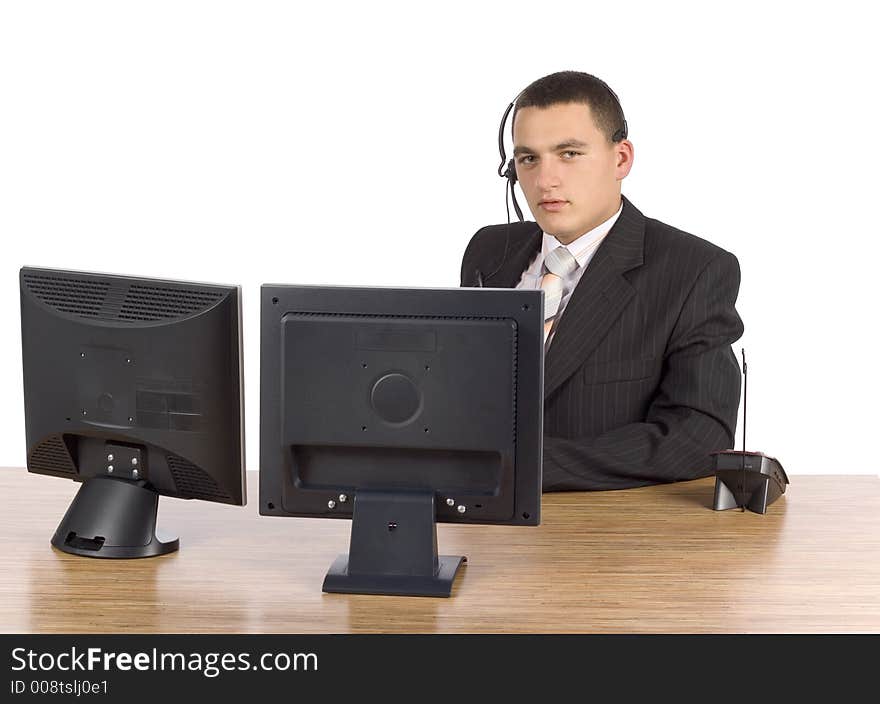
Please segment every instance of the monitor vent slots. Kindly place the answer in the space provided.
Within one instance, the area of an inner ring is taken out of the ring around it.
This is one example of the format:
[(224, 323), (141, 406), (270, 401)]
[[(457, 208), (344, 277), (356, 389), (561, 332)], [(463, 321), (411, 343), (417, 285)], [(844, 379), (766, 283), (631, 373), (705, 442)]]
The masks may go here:
[(226, 501), (231, 503), (232, 497), (225, 491), (208, 475), (191, 462), (177, 456), (168, 454), (167, 459), (168, 466), (171, 473), (179, 496), (186, 498)]
[(76, 474), (76, 468), (62, 436), (56, 435), (48, 438), (35, 447), (28, 458), (28, 468), (32, 471), (61, 473), (69, 475)]
[(145, 322), (164, 321), (178, 319), (209, 309), (223, 299), (224, 292), (182, 287), (175, 288), (133, 283), (127, 285), (92, 279), (28, 273), (24, 275), (24, 281), (32, 294), (47, 305), (61, 312), (94, 319), (113, 321)]
[(48, 305), (65, 313), (69, 313), (85, 317), (97, 318), (101, 317), (101, 312), (109, 287), (108, 283), (99, 281), (73, 278), (63, 278), (52, 276), (37, 276), (28, 274), (23, 277), (29, 288), (34, 295)]
[(223, 294), (189, 289), (164, 288), (132, 284), (129, 289), (120, 311), (119, 318), (125, 320), (153, 321), (178, 318), (201, 311), (214, 305), (222, 298)]

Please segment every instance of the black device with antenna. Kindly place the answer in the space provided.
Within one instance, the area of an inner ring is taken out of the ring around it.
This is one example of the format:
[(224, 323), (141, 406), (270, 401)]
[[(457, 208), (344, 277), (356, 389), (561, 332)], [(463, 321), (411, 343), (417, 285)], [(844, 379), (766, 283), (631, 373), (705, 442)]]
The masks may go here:
[(744, 383), (743, 408), (743, 449), (739, 451), (731, 449), (714, 453), (716, 481), (713, 510), (725, 510), (737, 507), (762, 514), (766, 513), (767, 507), (782, 495), (790, 482), (780, 462), (775, 458), (758, 451), (746, 451), (747, 369), (744, 349), (742, 349)]

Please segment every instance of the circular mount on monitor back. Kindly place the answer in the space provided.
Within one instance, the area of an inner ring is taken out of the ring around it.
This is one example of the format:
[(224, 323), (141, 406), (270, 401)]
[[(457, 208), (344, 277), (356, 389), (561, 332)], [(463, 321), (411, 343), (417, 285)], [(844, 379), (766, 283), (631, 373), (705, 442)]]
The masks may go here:
[(374, 384), (370, 394), (371, 404), (376, 413), (386, 422), (396, 425), (402, 425), (412, 422), (422, 411), (423, 400), (421, 392), (413, 381), (407, 376), (398, 372), (389, 372), (380, 377)]

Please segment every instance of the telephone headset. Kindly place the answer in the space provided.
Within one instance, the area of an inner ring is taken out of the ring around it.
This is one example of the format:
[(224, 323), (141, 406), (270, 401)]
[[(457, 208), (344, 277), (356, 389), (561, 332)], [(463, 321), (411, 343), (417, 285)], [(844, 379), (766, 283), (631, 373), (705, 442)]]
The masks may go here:
[[(501, 160), (497, 172), (500, 177), (506, 178), (508, 182), (505, 192), (505, 200), (507, 215), (507, 223), (505, 245), (502, 257), (497, 267), (485, 277), (487, 279), (495, 275), (505, 263), (508, 253), (510, 241), (510, 212), (508, 194), (513, 203), (514, 209), (520, 222), (524, 221), (522, 211), (517, 201), (514, 189), (517, 179), (515, 164), (515, 159), (512, 158), (508, 161), (504, 144), (504, 131), (507, 120), (517, 101), (524, 91), (521, 91), (507, 107), (503, 115), (498, 132), (498, 143)], [(617, 130), (612, 136), (612, 141), (616, 143), (626, 139), (628, 134), (628, 128), (621, 104), (615, 92), (602, 80), (594, 77), (607, 91), (609, 95), (618, 108), (623, 121), (623, 127)], [(480, 270), (476, 269), (476, 281), (478, 287), (483, 287), (484, 278)]]

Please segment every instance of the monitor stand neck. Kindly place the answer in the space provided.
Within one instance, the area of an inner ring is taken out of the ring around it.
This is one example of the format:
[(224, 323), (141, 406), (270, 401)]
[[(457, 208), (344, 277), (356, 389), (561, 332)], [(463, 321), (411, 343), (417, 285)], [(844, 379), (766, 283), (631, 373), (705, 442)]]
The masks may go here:
[(462, 556), (438, 556), (434, 491), (396, 491), (360, 490), (355, 493), (349, 553), (340, 555), (327, 573), (323, 586), (324, 592), (449, 597), (457, 570), (466, 559)]
[(156, 526), (159, 494), (143, 482), (103, 476), (84, 479), (50, 543), (61, 551), (82, 556), (105, 558), (132, 558), (151, 557), (176, 551), (180, 546), (177, 538), (157, 537)]

